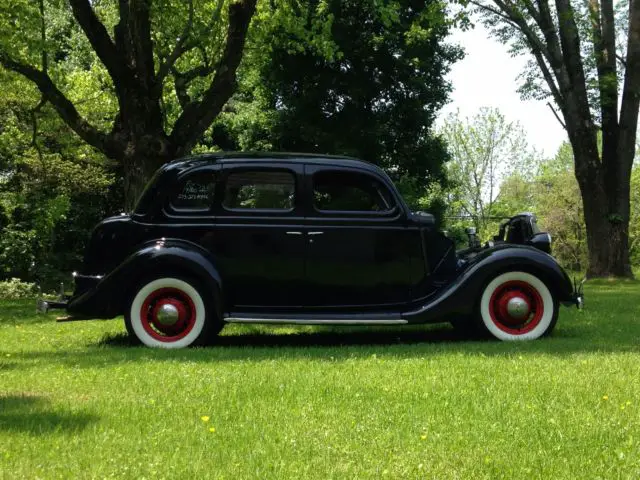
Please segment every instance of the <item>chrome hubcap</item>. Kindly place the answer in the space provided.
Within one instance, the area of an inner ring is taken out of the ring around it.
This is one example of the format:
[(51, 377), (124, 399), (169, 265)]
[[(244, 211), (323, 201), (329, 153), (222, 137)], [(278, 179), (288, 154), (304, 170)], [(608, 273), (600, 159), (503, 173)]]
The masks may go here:
[(507, 312), (509, 316), (515, 319), (523, 319), (527, 317), (530, 313), (530, 309), (529, 305), (527, 301), (521, 297), (513, 297), (508, 301), (507, 306)]
[(157, 320), (160, 324), (167, 325), (174, 325), (179, 319), (179, 312), (175, 305), (169, 304), (163, 304), (159, 309), (156, 316)]

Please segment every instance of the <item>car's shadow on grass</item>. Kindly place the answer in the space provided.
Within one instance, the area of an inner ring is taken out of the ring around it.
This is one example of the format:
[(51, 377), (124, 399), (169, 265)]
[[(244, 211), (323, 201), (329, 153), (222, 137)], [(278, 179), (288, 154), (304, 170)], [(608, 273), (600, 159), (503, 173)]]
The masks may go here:
[[(257, 348), (272, 348), (291, 347), (295, 348), (316, 347), (367, 346), (413, 345), (418, 344), (464, 342), (473, 339), (468, 335), (463, 334), (445, 326), (426, 331), (422, 329), (383, 329), (365, 330), (361, 328), (355, 330), (346, 328), (334, 330), (321, 330), (280, 333), (276, 330), (274, 332), (254, 331), (244, 326), (241, 331), (235, 331), (219, 335), (208, 348), (229, 348), (233, 347), (242, 348), (250, 347)], [(120, 333), (105, 336), (98, 342), (99, 346), (133, 347), (140, 345), (124, 333)]]
[[(363, 327), (314, 328), (305, 327), (299, 331), (292, 329), (281, 330), (258, 326), (227, 327), (210, 347), (168, 351), (157, 355), (162, 356), (192, 358), (206, 360), (208, 354), (212, 361), (242, 358), (272, 358), (298, 356), (322, 358), (331, 356), (332, 358), (366, 356), (374, 352), (399, 357), (409, 357), (455, 353), (490, 355), (503, 355), (513, 353), (540, 353), (559, 356), (593, 352), (640, 352), (640, 340), (624, 333), (612, 334), (608, 339), (595, 328), (586, 326), (557, 329), (551, 336), (534, 341), (522, 342), (501, 342), (456, 330), (445, 324), (437, 325), (402, 327), (379, 327), (374, 329)], [(143, 347), (136, 349), (127, 347), (139, 347), (138, 343), (129, 338), (125, 333), (105, 335), (96, 345), (126, 351), (151, 350)]]
[(0, 431), (14, 431), (38, 434), (53, 432), (65, 432), (82, 430), (92, 423), (98, 420), (97, 416), (84, 413), (71, 412), (55, 408), (46, 397), (26, 392), (22, 394), (0, 395)]

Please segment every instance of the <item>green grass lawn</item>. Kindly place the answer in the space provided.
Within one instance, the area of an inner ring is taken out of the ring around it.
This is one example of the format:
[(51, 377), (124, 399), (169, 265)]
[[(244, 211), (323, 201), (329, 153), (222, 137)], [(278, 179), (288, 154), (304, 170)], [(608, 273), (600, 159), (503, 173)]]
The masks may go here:
[(405, 329), (351, 329), (227, 327), (217, 348), (164, 351), (128, 346), (122, 321), (53, 323), (54, 315), (34, 316), (32, 301), (0, 301), (0, 478), (164, 478), (510, 478), (640, 478), (640, 283), (600, 283), (586, 285), (586, 311), (563, 308), (553, 337), (529, 343), (470, 342), (457, 338), (447, 325)]

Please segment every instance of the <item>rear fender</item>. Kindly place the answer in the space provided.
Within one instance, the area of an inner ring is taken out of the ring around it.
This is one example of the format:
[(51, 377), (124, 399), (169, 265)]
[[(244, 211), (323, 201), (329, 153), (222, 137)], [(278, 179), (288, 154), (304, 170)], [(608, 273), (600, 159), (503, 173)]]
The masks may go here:
[(197, 278), (211, 295), (220, 316), (222, 315), (222, 280), (213, 258), (203, 247), (188, 241), (168, 238), (145, 243), (139, 250), (129, 256), (116, 268), (91, 289), (69, 300), (67, 307), (68, 313), (75, 317), (107, 319), (124, 313), (128, 301), (140, 282), (145, 278), (153, 276), (186, 275)]
[(572, 302), (573, 286), (570, 279), (553, 257), (535, 248), (526, 246), (502, 245), (483, 251), (463, 266), (453, 281), (436, 292), (430, 297), (426, 299), (423, 305), (402, 315), (411, 323), (426, 323), (434, 321), (445, 321), (457, 317), (469, 315), (475, 312), (481, 295), (487, 283), (500, 274), (509, 271), (523, 271), (536, 275), (547, 285), (552, 295), (560, 302)]

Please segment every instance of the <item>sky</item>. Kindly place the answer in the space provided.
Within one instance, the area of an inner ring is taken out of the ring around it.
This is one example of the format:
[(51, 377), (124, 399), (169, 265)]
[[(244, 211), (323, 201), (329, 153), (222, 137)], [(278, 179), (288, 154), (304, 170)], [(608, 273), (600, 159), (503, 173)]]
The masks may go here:
[(452, 84), (451, 102), (441, 111), (440, 122), (447, 115), (459, 109), (462, 116), (472, 116), (482, 107), (497, 107), (508, 121), (519, 121), (527, 133), (528, 143), (549, 157), (553, 156), (562, 142), (566, 139), (566, 133), (544, 101), (522, 100), (516, 91), (518, 84), (517, 77), (526, 61), (525, 57), (511, 57), (508, 52), (508, 48), (490, 37), (487, 30), (480, 24), (476, 24), (475, 28), (465, 32), (457, 31), (450, 37), (449, 42), (458, 44), (464, 48), (466, 55), (464, 59), (454, 64), (447, 78)]

